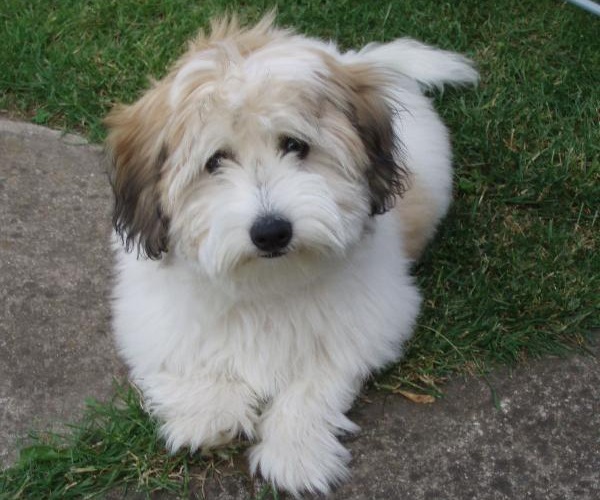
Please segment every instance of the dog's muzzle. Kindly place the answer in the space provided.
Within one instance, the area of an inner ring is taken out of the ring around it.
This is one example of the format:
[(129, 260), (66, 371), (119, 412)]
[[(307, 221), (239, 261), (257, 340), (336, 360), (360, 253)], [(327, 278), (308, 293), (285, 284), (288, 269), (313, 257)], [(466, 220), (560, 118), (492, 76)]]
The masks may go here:
[(261, 257), (269, 258), (278, 257), (286, 253), (286, 249), (292, 238), (293, 234), (293, 228), (291, 222), (285, 218), (277, 215), (267, 215), (259, 218), (254, 222), (250, 230), (250, 236), (253, 243), (261, 252)]

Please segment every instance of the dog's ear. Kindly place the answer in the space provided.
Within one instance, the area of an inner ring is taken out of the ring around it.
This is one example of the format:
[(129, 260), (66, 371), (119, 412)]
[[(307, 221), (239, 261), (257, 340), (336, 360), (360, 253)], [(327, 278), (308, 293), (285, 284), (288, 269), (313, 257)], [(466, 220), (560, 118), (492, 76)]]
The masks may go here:
[(335, 78), (342, 80), (335, 83), (346, 97), (345, 111), (361, 142), (367, 158), (366, 174), (371, 200), (371, 215), (383, 214), (393, 207), (397, 197), (401, 196), (407, 188), (409, 174), (402, 160), (402, 150), (400, 140), (397, 136), (394, 125), (394, 119), (400, 105), (393, 102), (389, 90), (393, 84), (391, 76), (375, 66), (367, 63), (353, 63), (340, 66), (333, 73)]
[(163, 212), (160, 199), (160, 187), (161, 173), (168, 156), (168, 149), (161, 137), (168, 115), (168, 100), (161, 95), (159, 87), (154, 87), (133, 105), (116, 107), (106, 118), (104, 122), (109, 132), (106, 141), (108, 152), (112, 161), (109, 167), (109, 176), (115, 197), (113, 216), (113, 226), (121, 238), (128, 252), (137, 247), (138, 255), (142, 254), (152, 259), (159, 259), (168, 247), (168, 218)]

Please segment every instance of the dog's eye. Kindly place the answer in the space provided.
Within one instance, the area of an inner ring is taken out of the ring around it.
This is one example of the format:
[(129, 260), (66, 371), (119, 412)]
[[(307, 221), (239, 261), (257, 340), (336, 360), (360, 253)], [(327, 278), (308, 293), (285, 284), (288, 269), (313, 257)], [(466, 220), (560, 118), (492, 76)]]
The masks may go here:
[(289, 153), (293, 153), (297, 155), (299, 159), (304, 159), (308, 155), (310, 148), (308, 144), (304, 141), (289, 136), (285, 136), (280, 139), (280, 144), (279, 146), (284, 155)]
[(208, 173), (212, 174), (221, 166), (222, 160), (227, 158), (231, 158), (231, 154), (226, 151), (219, 150), (213, 154), (207, 161), (205, 165), (205, 169)]

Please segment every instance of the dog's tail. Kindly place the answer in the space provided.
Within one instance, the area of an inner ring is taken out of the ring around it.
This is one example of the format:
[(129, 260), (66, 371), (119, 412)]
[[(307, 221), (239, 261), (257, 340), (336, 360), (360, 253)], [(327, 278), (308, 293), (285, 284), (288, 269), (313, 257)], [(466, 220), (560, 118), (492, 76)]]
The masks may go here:
[(412, 39), (405, 38), (384, 44), (371, 43), (364, 48), (357, 54), (363, 59), (383, 66), (393, 71), (397, 72), (418, 82), (421, 87), (425, 89), (436, 87), (441, 89), (445, 85), (469, 85), (478, 83), (479, 75), (471, 60), (457, 53), (438, 49), (421, 43)]

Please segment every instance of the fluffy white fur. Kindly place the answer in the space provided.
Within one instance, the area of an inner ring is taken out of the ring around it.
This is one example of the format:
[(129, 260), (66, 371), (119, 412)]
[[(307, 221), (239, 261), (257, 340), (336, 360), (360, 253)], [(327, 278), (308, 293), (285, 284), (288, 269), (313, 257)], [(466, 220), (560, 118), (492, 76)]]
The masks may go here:
[[(133, 380), (141, 388), (151, 413), (162, 422), (161, 430), (169, 449), (215, 447), (243, 435), (255, 442), (249, 453), (251, 470), (293, 494), (325, 491), (348, 476), (349, 453), (335, 436), (358, 429), (345, 415), (368, 374), (397, 359), (414, 326), (421, 300), (408, 270), (447, 210), (451, 196), (451, 155), (448, 134), (421, 88), (475, 82), (478, 76), (467, 59), (408, 40), (369, 46), (358, 52), (340, 53), (335, 45), (274, 28), (268, 17), (252, 29), (241, 29), (234, 20), (215, 23), (211, 35), (200, 34), (169, 74), (133, 105), (116, 109), (107, 120), (109, 131), (108, 146), (114, 161), (112, 180), (116, 196), (115, 225), (125, 245), (117, 239), (117, 277), (114, 293), (114, 328), (119, 349), (130, 367)], [(284, 216), (293, 225), (293, 237), (281, 255), (272, 258), (256, 248), (248, 232), (258, 217), (273, 214)], [(395, 165), (404, 186), (377, 185), (370, 170), (381, 155), (384, 165)], [(295, 150), (282, 150), (282, 137), (298, 138), (311, 149), (305, 158)], [(379, 135), (389, 125), (394, 137), (390, 158), (372, 149), (387, 146)], [(207, 173), (205, 165), (216, 151), (225, 151), (216, 173)], [(372, 206), (380, 189), (396, 206)]]

